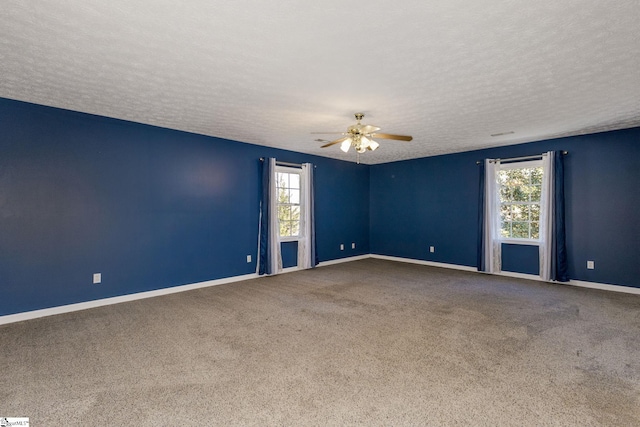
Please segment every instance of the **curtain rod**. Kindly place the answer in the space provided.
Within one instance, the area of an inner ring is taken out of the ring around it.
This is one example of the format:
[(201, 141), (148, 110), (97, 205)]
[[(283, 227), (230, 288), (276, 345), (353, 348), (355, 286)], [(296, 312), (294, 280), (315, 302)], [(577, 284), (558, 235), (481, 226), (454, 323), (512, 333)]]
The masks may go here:
[[(276, 165), (293, 167), (302, 168), (302, 164), (298, 164), (294, 163), (279, 161), (276, 160)], [(265, 158), (261, 157), (259, 161), (264, 162)]]
[[(496, 159), (492, 159), (490, 160), (497, 161), (506, 161), (511, 162), (523, 160), (533, 159), (538, 158), (546, 154), (547, 153), (542, 153), (542, 154), (527, 156), (508, 158), (501, 159), (501, 158)], [(562, 155), (567, 155), (569, 151), (561, 151)], [(480, 164), (483, 162), (481, 161), (477, 161), (476, 164)]]
[[(276, 159), (276, 165), (283, 166), (287, 166), (291, 167), (302, 168), (303, 164), (292, 163), (288, 162), (278, 161)], [(265, 160), (265, 158), (261, 157), (259, 160), (262, 162), (266, 161)], [(313, 164), (313, 168), (316, 169), (317, 167), (317, 165)]]

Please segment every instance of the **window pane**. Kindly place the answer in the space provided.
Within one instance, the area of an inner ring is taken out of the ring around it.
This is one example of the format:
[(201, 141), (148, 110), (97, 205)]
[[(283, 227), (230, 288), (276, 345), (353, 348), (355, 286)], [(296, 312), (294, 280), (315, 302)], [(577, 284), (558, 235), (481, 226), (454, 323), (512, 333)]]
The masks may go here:
[(298, 221), (292, 221), (291, 224), (291, 235), (294, 236), (298, 236), (299, 234), (300, 226), (300, 222)]
[(300, 202), (300, 190), (298, 189), (290, 189), (289, 192), (289, 202), (293, 204), (299, 204)]
[(300, 187), (300, 175), (296, 173), (291, 173), (293, 174), (289, 174), (290, 181), (289, 182), (289, 187), (292, 188), (299, 189)]
[(285, 173), (277, 173), (276, 186), (280, 188), (286, 188), (288, 183), (287, 174)]
[(501, 186), (500, 191), (500, 202), (507, 202), (512, 200), (511, 192), (509, 187), (505, 186)]
[(531, 193), (531, 200), (534, 201), (539, 202), (541, 197), (541, 186), (534, 186)]
[(291, 220), (299, 221), (300, 219), (300, 206), (291, 206), (290, 217)]
[(541, 185), (542, 183), (543, 172), (541, 167), (537, 167), (539, 168), (533, 168), (532, 170), (531, 179), (531, 183), (534, 184)]
[(282, 220), (290, 220), (291, 218), (291, 207), (286, 205), (281, 205), (279, 208), (279, 213), (280, 211), (279, 218)]
[(517, 186), (513, 188), (513, 200), (515, 201), (522, 202), (529, 201), (528, 195), (524, 190), (523, 192), (524, 187), (522, 186)]
[(521, 189), (526, 196), (526, 200), (524, 201), (531, 201), (532, 194), (533, 194), (536, 188), (536, 186), (530, 185), (525, 185), (521, 187)]
[(513, 205), (512, 207), (512, 211), (513, 221), (529, 221), (528, 206), (524, 205)]
[(509, 177), (508, 185), (512, 186), (518, 186), (529, 183), (529, 177), (525, 176), (524, 169), (512, 169), (507, 172)]
[(510, 234), (510, 222), (503, 222), (501, 226), (501, 228), (500, 232), (502, 237), (511, 237)]
[(531, 225), (531, 238), (535, 239), (539, 239), (539, 223), (537, 222), (532, 222)]
[(515, 238), (529, 238), (529, 223), (527, 222), (513, 222), (512, 227), (512, 237)]
[(281, 221), (280, 224), (280, 236), (291, 236), (291, 225), (290, 221)]
[(530, 206), (531, 217), (531, 221), (539, 221), (540, 219), (540, 205), (538, 204), (534, 204)]
[(289, 203), (289, 194), (287, 189), (285, 188), (279, 188), (278, 191), (278, 203)]
[(511, 205), (506, 204), (501, 206), (500, 208), (501, 222), (510, 221), (512, 220), (511, 209)]

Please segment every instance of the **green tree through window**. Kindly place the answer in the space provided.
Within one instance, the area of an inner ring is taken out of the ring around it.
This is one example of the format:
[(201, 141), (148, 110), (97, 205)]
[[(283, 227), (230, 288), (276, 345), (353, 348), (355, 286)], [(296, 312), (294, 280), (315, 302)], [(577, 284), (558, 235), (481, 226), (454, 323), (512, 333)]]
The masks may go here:
[(300, 173), (276, 172), (276, 182), (278, 197), (278, 203), (277, 205), (280, 237), (298, 237), (300, 233)]
[(543, 170), (542, 166), (524, 166), (506, 165), (499, 171), (498, 175), (500, 186), (500, 204), (501, 236), (505, 238), (539, 240), (540, 218), (540, 205)]

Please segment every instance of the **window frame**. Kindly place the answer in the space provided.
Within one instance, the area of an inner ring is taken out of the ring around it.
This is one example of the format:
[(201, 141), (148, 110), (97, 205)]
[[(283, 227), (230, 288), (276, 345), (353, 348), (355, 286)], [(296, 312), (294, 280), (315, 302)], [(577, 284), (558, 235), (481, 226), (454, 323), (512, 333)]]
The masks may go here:
[[(498, 175), (502, 170), (525, 169), (538, 168), (538, 167), (542, 168), (543, 177), (543, 181), (540, 186), (541, 194), (540, 200), (538, 204), (540, 208), (540, 214), (542, 214), (542, 190), (544, 179), (544, 174), (546, 173), (542, 159), (537, 159), (535, 160), (517, 161), (505, 163), (501, 163), (497, 173)], [(541, 218), (540, 217), (538, 222), (539, 232), (539, 236), (537, 239), (529, 238), (503, 237), (501, 234), (498, 240), (502, 243), (507, 244), (538, 246), (541, 244), (542, 240), (540, 233)], [(497, 188), (498, 194), (497, 196), (499, 205), (502, 206), (500, 191), (501, 192), (502, 185), (499, 184)], [(499, 233), (502, 229), (502, 223), (500, 215), (500, 209), (495, 213), (498, 217), (499, 229), (498, 227)]]
[[(280, 242), (291, 242), (298, 241), (302, 238), (301, 234), (302, 230), (302, 216), (304, 208), (303, 206), (302, 187), (302, 170), (299, 168), (276, 165), (275, 172), (274, 170), (275, 175), (274, 179), (276, 183), (276, 192), (278, 195), (279, 183), (277, 179), (278, 173), (295, 174), (299, 176), (299, 203), (294, 205), (299, 206), (300, 212), (300, 219), (298, 220), (299, 226), (297, 235), (287, 236), (280, 236), (280, 221), (279, 214), (277, 218), (278, 224), (278, 238)], [(280, 213), (278, 208), (282, 205), (278, 200), (276, 203), (276, 212)], [(292, 206), (291, 202), (287, 205)], [(292, 187), (286, 187), (289, 189)]]

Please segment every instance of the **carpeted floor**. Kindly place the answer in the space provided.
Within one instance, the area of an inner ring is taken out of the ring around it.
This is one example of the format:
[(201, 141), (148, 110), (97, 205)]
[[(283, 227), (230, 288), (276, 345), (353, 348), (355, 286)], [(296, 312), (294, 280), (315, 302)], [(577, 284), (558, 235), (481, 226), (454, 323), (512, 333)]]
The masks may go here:
[(630, 295), (371, 259), (309, 270), (0, 326), (0, 416), (29, 417), (32, 426), (117, 426), (301, 425), (565, 426), (640, 426), (640, 295)]

